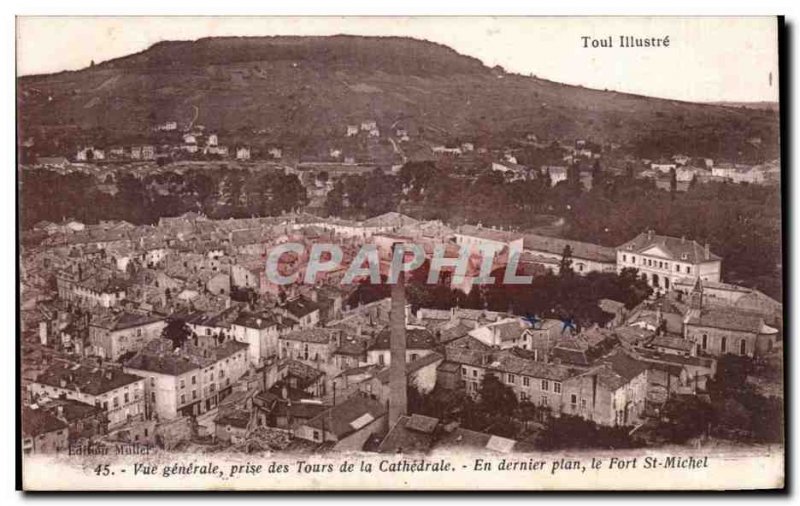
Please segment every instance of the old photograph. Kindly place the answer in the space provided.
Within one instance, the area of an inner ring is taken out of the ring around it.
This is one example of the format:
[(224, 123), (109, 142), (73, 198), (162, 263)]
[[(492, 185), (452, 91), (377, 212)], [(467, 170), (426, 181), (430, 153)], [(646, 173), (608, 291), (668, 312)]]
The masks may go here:
[(779, 41), (784, 20), (771, 17), (21, 17), (16, 20), (16, 80), (19, 417), (17, 440), (23, 490), (89, 491), (96, 490), (739, 490), (784, 488), (784, 269)]

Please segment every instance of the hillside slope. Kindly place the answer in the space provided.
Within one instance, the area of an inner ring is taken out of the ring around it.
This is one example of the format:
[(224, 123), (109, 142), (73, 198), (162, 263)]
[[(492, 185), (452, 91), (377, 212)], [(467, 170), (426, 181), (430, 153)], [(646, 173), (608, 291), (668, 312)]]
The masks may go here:
[[(35, 137), (39, 145), (61, 146), (86, 141), (111, 143), (141, 140), (154, 125), (172, 119), (186, 126), (197, 113), (197, 122), (241, 142), (278, 143), (301, 150), (321, 140), (344, 136), (346, 124), (374, 118), (384, 131), (401, 120), (411, 134), (438, 142), (473, 139), (488, 145), (499, 145), (529, 132), (545, 138), (584, 138), (627, 145), (644, 157), (677, 152), (719, 158), (775, 158), (778, 154), (778, 114), (774, 111), (735, 108), (658, 99), (564, 85), (489, 68), (442, 45), (406, 38), (337, 36), (331, 37), (298, 37), (212, 38), (189, 42), (162, 42), (140, 53), (113, 60), (78, 71), (18, 78), (18, 107), (22, 138)], [(762, 143), (755, 147), (746, 140), (759, 137)]]

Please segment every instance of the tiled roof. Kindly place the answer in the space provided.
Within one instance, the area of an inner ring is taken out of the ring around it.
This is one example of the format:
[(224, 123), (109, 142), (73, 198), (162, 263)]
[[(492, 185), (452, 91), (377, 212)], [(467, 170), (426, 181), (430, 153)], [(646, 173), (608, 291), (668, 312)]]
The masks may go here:
[(304, 296), (300, 296), (286, 302), (283, 306), (286, 311), (287, 311), (297, 318), (301, 318), (312, 313), (320, 308), (319, 304)]
[(45, 410), (39, 409), (33, 409), (23, 406), (21, 417), (22, 419), (22, 432), (24, 437), (33, 437), (44, 434), (67, 428), (67, 424)]
[(487, 369), (498, 371), (504, 373), (509, 373), (537, 378), (561, 381), (575, 375), (574, 370), (566, 366), (552, 364), (521, 358), (509, 350), (504, 350), (499, 352), (491, 354), (486, 365)]
[(285, 340), (306, 342), (322, 344), (327, 344), (331, 342), (333, 338), (333, 331), (328, 329), (320, 328), (314, 328), (304, 329), (293, 331), (280, 337), (281, 340)]
[[(433, 349), (437, 343), (434, 335), (428, 329), (414, 328), (406, 328), (406, 349)], [(369, 346), (369, 350), (386, 350), (390, 349), (390, 336), (391, 334), (389, 326), (380, 332), (376, 337), (375, 341)]]
[(697, 264), (705, 262), (722, 260), (712, 252), (706, 257), (705, 247), (693, 240), (653, 234), (646, 232), (642, 232), (633, 239), (616, 248), (621, 251), (627, 251), (635, 253), (640, 253), (652, 247), (656, 246), (665, 251), (674, 260), (682, 260)]
[(573, 259), (582, 259), (608, 263), (616, 263), (616, 251), (612, 248), (584, 242), (564, 239), (533, 234), (525, 234), (523, 237), (523, 246), (525, 250), (529, 250), (535, 252), (541, 252), (552, 254), (562, 255), (566, 245), (570, 245)]
[[(92, 395), (100, 395), (104, 393), (136, 382), (142, 379), (141, 377), (126, 373), (116, 368), (97, 368), (84, 365), (65, 362), (59, 362), (50, 366), (36, 378), (36, 383), (62, 388)], [(60, 385), (63, 379), (65, 386)]]
[(762, 332), (763, 319), (759, 314), (732, 308), (722, 307), (712, 307), (710, 308), (704, 308), (699, 314), (695, 313), (690, 314), (686, 324), (696, 326), (757, 333)]
[(360, 395), (354, 395), (345, 401), (321, 413), (307, 422), (307, 426), (333, 433), (339, 440), (357, 430), (358, 424), (352, 424), (367, 415), (373, 420), (377, 420), (385, 415), (386, 409), (383, 403)]

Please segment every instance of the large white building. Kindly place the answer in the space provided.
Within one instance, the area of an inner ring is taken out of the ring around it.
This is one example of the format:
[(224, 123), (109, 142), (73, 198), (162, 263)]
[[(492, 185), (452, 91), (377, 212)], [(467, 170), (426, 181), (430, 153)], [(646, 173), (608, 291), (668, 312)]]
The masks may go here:
[(248, 345), (234, 340), (227, 341), (217, 346), (202, 348), (185, 344), (181, 350), (172, 350), (170, 341), (164, 339), (155, 339), (133, 357), (125, 362), (124, 371), (145, 378), (145, 391), (148, 416), (156, 415), (161, 420), (168, 420), (183, 416), (196, 416), (216, 408), (220, 400), (232, 391), (233, 385), (249, 370)]
[(652, 230), (641, 234), (617, 248), (617, 271), (621, 272), (624, 268), (635, 268), (646, 278), (651, 287), (659, 291), (670, 290), (682, 278), (699, 278), (704, 281), (719, 282), (720, 278), (722, 259), (710, 251), (708, 244), (704, 246), (693, 240), (657, 235)]

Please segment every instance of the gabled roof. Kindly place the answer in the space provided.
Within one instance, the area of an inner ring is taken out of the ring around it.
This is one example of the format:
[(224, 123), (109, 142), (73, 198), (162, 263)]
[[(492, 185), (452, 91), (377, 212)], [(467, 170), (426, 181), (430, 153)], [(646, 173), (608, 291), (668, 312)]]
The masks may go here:
[[(422, 328), (406, 328), (406, 349), (410, 350), (417, 349), (433, 349), (437, 343), (434, 335), (429, 330)], [(375, 341), (369, 346), (369, 350), (386, 350), (390, 349), (390, 337), (391, 333), (389, 327), (382, 330), (376, 337)]]
[(705, 247), (693, 240), (688, 240), (684, 238), (677, 238), (669, 236), (657, 235), (650, 232), (642, 232), (633, 239), (616, 248), (621, 251), (626, 251), (640, 254), (653, 247), (657, 247), (662, 250), (673, 260), (680, 260), (690, 262), (694, 264), (713, 261), (720, 261), (720, 257), (709, 251), (707, 257)]
[(386, 414), (386, 408), (382, 402), (360, 395), (354, 395), (340, 404), (336, 405), (314, 417), (306, 423), (307, 426), (334, 434), (337, 439), (341, 439), (354, 432), (372, 423)]
[(742, 310), (737, 308), (721, 307), (711, 307), (707, 308), (703, 308), (701, 312), (692, 312), (686, 322), (689, 325), (755, 333), (762, 333), (771, 334), (776, 332), (776, 330), (766, 326), (762, 316), (758, 313)]
[(566, 245), (570, 245), (573, 259), (582, 259), (608, 263), (616, 263), (616, 253), (614, 249), (600, 245), (578, 241), (532, 234), (524, 234), (523, 239), (523, 246), (525, 250), (544, 252), (550, 254), (562, 255)]
[[(140, 381), (141, 377), (126, 373), (117, 368), (103, 368), (91, 367), (81, 364), (65, 362), (57, 362), (49, 367), (36, 378), (37, 383), (66, 389), (92, 395), (100, 395), (111, 390)], [(65, 384), (62, 388), (62, 379)]]
[(67, 428), (67, 424), (50, 413), (42, 409), (33, 409), (23, 406), (21, 417), (22, 419), (22, 432), (24, 437), (33, 437), (44, 434)]

